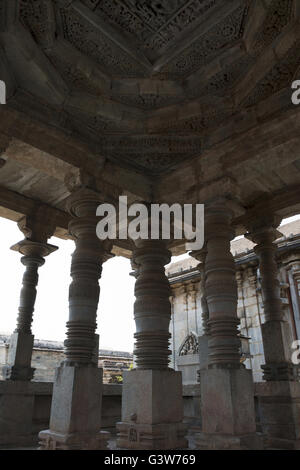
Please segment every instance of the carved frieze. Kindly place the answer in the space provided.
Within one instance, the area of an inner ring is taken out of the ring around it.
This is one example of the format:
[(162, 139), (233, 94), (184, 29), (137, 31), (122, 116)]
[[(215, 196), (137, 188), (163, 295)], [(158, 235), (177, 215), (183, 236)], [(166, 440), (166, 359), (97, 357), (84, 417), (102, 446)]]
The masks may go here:
[(162, 72), (172, 75), (172, 76), (183, 77), (190, 75), (201, 67), (205, 65), (211, 60), (223, 49), (238, 40), (242, 38), (244, 27), (244, 23), (248, 12), (248, 8), (244, 6), (239, 6), (237, 9), (219, 23), (215, 25), (207, 32), (185, 49), (162, 68)]
[(275, 40), (282, 31), (284, 27), (288, 24), (291, 18), (293, 4), (293, 0), (273, 0), (269, 5), (266, 17), (264, 21), (263, 26), (258, 36), (253, 48), (253, 52), (256, 54), (260, 53)]
[(109, 72), (117, 76), (135, 77), (137, 76), (144, 77), (146, 72), (142, 65), (136, 60), (119, 47), (98, 29), (76, 11), (71, 8), (62, 9), (61, 7), (60, 12), (64, 38), (70, 42), (75, 48), (92, 59), (105, 70), (108, 68)]
[(262, 80), (257, 84), (242, 104), (245, 106), (252, 106), (261, 101), (271, 96), (281, 90), (291, 85), (294, 76), (300, 64), (300, 41), (298, 39), (283, 58), (275, 64)]
[(56, 24), (55, 23), (55, 18), (53, 6), (53, 2), (46, 0), (20, 0), (20, 18), (24, 25), (28, 27), (37, 43), (46, 48), (51, 46), (54, 40)]
[(103, 0), (95, 1), (85, 0), (85, 5), (92, 9), (95, 13), (108, 20), (119, 29), (129, 35), (136, 40), (138, 44), (138, 48), (143, 50), (150, 59), (154, 59), (160, 55), (160, 51), (176, 41), (185, 30), (189, 28), (195, 23), (221, 0), (158, 0), (150, 2), (146, 0)]

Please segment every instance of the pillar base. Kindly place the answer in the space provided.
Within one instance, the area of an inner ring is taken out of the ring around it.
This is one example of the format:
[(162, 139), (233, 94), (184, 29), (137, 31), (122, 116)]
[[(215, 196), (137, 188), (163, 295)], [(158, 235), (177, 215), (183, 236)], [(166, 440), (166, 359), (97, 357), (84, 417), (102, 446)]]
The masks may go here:
[(57, 370), (54, 384), (51, 410), (50, 429), (45, 431), (41, 431), (39, 435), (41, 442), (41, 448), (54, 449), (103, 449), (108, 438), (109, 434), (100, 432), (101, 426), (102, 384), (102, 377), (103, 371), (93, 364), (71, 365), (63, 362)]
[(240, 436), (244, 436), (255, 435), (256, 431), (254, 400), (254, 388), (251, 370), (243, 369), (231, 369), (217, 368), (200, 371), (202, 426), (203, 433), (209, 435), (222, 435), (240, 439)]
[(258, 399), (259, 412), (262, 430), (265, 435), (265, 447), (272, 449), (300, 449), (300, 383), (292, 381), (270, 381), (255, 384), (256, 392)]
[(29, 381), (33, 379), (35, 369), (30, 366), (32, 353), (34, 342), (34, 335), (27, 333), (20, 332), (16, 332), (11, 335), (9, 344), (8, 359), (8, 365), (3, 367), (3, 373), (6, 380), (23, 381)]
[(161, 424), (149, 425), (151, 424), (138, 424), (122, 423), (117, 423), (118, 434), (117, 447), (123, 449), (165, 450), (174, 449), (183, 449), (187, 448), (187, 441), (184, 436), (185, 436), (187, 428), (183, 423)]
[(39, 443), (40, 445), (39, 450), (103, 450), (107, 449), (107, 444), (110, 437), (110, 433), (105, 431), (101, 431), (98, 433), (86, 433), (66, 434), (62, 434), (54, 432), (50, 430), (46, 430), (39, 433)]
[(200, 450), (263, 450), (263, 440), (262, 436), (253, 433), (248, 435), (239, 436), (235, 436), (222, 434), (216, 434), (196, 433), (193, 438), (195, 446), (195, 449)]
[(186, 430), (186, 426), (182, 423), (183, 415), (182, 381), (180, 372), (176, 372), (170, 369), (162, 370), (146, 370), (138, 369), (124, 373), (123, 380), (122, 415), (122, 422), (117, 424), (119, 435), (117, 442), (118, 447), (129, 449), (183, 449), (187, 447), (187, 441), (184, 437)]

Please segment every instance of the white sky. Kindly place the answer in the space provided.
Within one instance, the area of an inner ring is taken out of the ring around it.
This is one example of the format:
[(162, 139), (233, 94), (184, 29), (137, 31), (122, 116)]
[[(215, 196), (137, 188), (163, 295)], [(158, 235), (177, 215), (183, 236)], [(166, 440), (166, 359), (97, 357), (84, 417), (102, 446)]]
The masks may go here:
[[(133, 336), (135, 329), (133, 317), (134, 287), (134, 278), (129, 275), (131, 268), (129, 260), (117, 257), (105, 262), (100, 283), (101, 289), (98, 313), (98, 332), (100, 336), (100, 348), (127, 351), (133, 351)], [(70, 271), (71, 255), (74, 250), (74, 242), (53, 238), (48, 242), (60, 247), (57, 251), (46, 257), (46, 262), (39, 270), (39, 281), (32, 330), (36, 339), (64, 341), (65, 337), (65, 325), (68, 318), (68, 290), (70, 282)], [(23, 239), (22, 235), (15, 222), (0, 218), (0, 258), (2, 267), (0, 274), (1, 293), (0, 298), (0, 333), (12, 333), (16, 325), (19, 297), (23, 273), (25, 268), (20, 261), (21, 254), (10, 250), (10, 246)]]
[[(133, 318), (134, 288), (135, 279), (129, 275), (131, 267), (128, 259), (116, 257), (104, 263), (100, 285), (101, 289), (98, 313), (98, 332), (100, 336), (100, 348), (124, 351), (133, 351), (133, 337), (135, 326)], [(45, 263), (39, 270), (39, 282), (32, 329), (36, 339), (53, 340), (63, 341), (65, 337), (65, 325), (68, 318), (68, 290), (70, 282), (70, 271), (71, 255), (74, 250), (74, 242), (62, 240), (53, 237), (49, 242), (60, 247), (57, 251), (48, 256)], [(10, 250), (10, 246), (23, 239), (22, 235), (15, 222), (0, 218), (0, 258), (1, 262), (0, 279), (1, 290), (0, 301), (0, 332), (10, 334), (15, 330), (22, 277), (25, 268), (21, 262), (19, 253)], [(283, 224), (299, 219), (299, 215), (285, 220)], [(189, 255), (183, 255), (172, 259), (173, 262), (183, 259)]]

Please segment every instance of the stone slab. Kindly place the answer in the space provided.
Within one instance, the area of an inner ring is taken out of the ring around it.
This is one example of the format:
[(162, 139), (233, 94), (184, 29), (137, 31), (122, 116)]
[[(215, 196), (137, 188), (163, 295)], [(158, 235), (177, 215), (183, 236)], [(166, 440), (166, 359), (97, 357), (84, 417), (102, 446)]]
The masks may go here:
[(300, 383), (292, 381), (269, 381), (255, 384), (255, 393), (258, 400), (258, 410), (263, 433), (266, 435), (266, 446), (269, 448), (296, 449), (300, 449)]
[(256, 430), (254, 402), (254, 390), (251, 370), (241, 369), (209, 369), (200, 371), (201, 399), (202, 404), (201, 411), (203, 427), (203, 432), (210, 434), (220, 434), (236, 436), (253, 434)]
[(183, 417), (182, 392), (182, 386), (181, 373), (173, 370), (139, 370), (135, 370), (124, 372), (123, 379), (122, 422), (131, 422), (133, 418), (136, 424), (146, 424), (177, 423), (182, 421)]
[(53, 392), (53, 396), (51, 410), (50, 427), (51, 431), (61, 434), (66, 434), (99, 432), (101, 427), (102, 382), (102, 370), (94, 366), (67, 366), (63, 364), (57, 369)]
[(32, 424), (33, 420), (34, 397), (26, 387), (27, 383), (21, 382), (19, 387), (15, 387), (19, 393), (10, 393), (0, 394), (0, 445), (10, 444), (13, 442), (18, 445), (30, 445), (36, 441), (36, 436), (34, 436)]

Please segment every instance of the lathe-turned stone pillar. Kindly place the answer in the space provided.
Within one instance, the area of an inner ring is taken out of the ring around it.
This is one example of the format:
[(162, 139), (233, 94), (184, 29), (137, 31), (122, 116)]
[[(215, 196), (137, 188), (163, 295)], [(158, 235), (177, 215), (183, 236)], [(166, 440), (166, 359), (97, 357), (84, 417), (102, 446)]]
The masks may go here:
[(65, 342), (65, 354), (66, 358), (57, 369), (53, 392), (50, 422), (50, 429), (39, 433), (41, 449), (51, 450), (62, 449), (70, 450), (75, 449), (89, 450), (106, 448), (108, 433), (100, 431), (101, 425), (102, 381), (102, 371), (95, 362), (94, 355), (97, 342), (96, 327), (96, 317), (99, 298), (99, 280), (102, 270), (102, 264), (106, 259), (110, 246), (97, 238), (96, 231), (96, 209), (100, 202), (100, 197), (96, 192), (83, 188), (76, 191), (71, 195), (68, 201), (68, 209), (73, 218), (69, 225), (69, 230), (75, 239), (76, 249), (72, 256), (71, 271), (72, 280), (69, 291), (69, 320), (67, 324), (67, 338)]
[(28, 237), (10, 248), (22, 254), (21, 262), (25, 267), (20, 295), (20, 299), (16, 329), (11, 336), (8, 355), (8, 364), (5, 368), (5, 376), (7, 380), (15, 380), (27, 381), (33, 379), (34, 370), (31, 366), (31, 362), (34, 339), (31, 328), (37, 291), (38, 277), (38, 268), (44, 264), (44, 257), (57, 250), (56, 246), (47, 243), (47, 239), (51, 237), (55, 228), (52, 222), (48, 224), (45, 216), (44, 221), (44, 227), (42, 227), (41, 219), (42, 215), (40, 210), (37, 210), (35, 216), (22, 218), (18, 224), (18, 228)]
[(245, 235), (256, 244), (255, 251), (259, 259), (262, 295), (264, 307), (265, 321), (261, 326), (265, 359), (265, 363), (262, 367), (264, 373), (263, 377), (266, 382), (256, 383), (256, 394), (258, 398), (262, 428), (267, 437), (266, 445), (270, 448), (293, 449), (300, 449), (300, 406), (299, 401), (300, 387), (295, 368), (291, 361), (293, 351), (292, 346), (292, 338), (288, 322), (284, 320), (284, 314), (280, 297), (280, 287), (276, 257), (276, 246), (273, 242), (282, 235), (276, 229), (280, 221), (268, 214), (251, 223), (251, 233)]
[(36, 441), (36, 437), (33, 433), (32, 427), (34, 408), (34, 397), (31, 380), (35, 371), (31, 366), (31, 362), (34, 338), (31, 329), (38, 282), (38, 268), (44, 264), (44, 258), (58, 248), (47, 243), (47, 239), (54, 233), (55, 225), (47, 213), (47, 207), (35, 208), (34, 216), (26, 216), (19, 221), (18, 225), (26, 238), (12, 247), (12, 249), (19, 252), (24, 256), (20, 259), (26, 268), (24, 273), (20, 298), (19, 311), (16, 329), (11, 336), (8, 355), (8, 364), (3, 368), (6, 380), (3, 386), (3, 394), (0, 401), (0, 445), (6, 445), (14, 441), (16, 446), (33, 445)]
[(202, 412), (202, 432), (197, 435), (196, 443), (198, 448), (234, 449), (249, 448), (259, 448), (261, 444), (256, 435), (253, 382), (251, 370), (246, 370), (240, 362), (240, 341), (238, 335), (237, 300), (237, 290), (234, 260), (230, 250), (230, 242), (235, 237), (231, 224), (233, 214), (224, 199), (220, 199), (206, 206), (205, 219), (205, 231), (207, 255), (205, 261), (205, 290), (209, 313), (209, 319), (208, 323), (210, 335), (208, 345), (209, 351), (208, 370), (202, 369), (200, 373)]
[(170, 288), (168, 280), (165, 274), (164, 265), (170, 261), (170, 254), (163, 241), (155, 240), (137, 240), (133, 255), (135, 265), (139, 266), (135, 290), (136, 300), (134, 306), (134, 313), (136, 325), (135, 342), (136, 369), (124, 373), (122, 404), (122, 422), (118, 424), (119, 435), (118, 440), (118, 447), (130, 449), (168, 449), (185, 448), (187, 443), (184, 437), (185, 427), (182, 423), (183, 416), (182, 385), (181, 373), (169, 368), (169, 341), (170, 337), (169, 326), (171, 316), (170, 293)]
[(262, 367), (264, 373), (263, 378), (267, 381), (295, 380), (294, 369), (291, 360), (291, 344), (292, 340), (289, 329), (290, 329), (288, 322), (284, 320), (284, 313), (280, 296), (280, 288), (279, 275), (276, 258), (276, 252), (277, 248), (274, 241), (282, 235), (272, 226), (264, 226), (246, 235), (252, 242), (256, 243), (254, 250), (259, 259), (259, 264), (261, 285), (264, 308), (265, 322), (261, 325), (264, 349), (265, 363)]
[(209, 327), (208, 323), (209, 319), (209, 314), (207, 301), (206, 294), (206, 289), (205, 262), (207, 254), (207, 249), (205, 245), (202, 250), (196, 251), (191, 252), (190, 255), (196, 259), (201, 262), (197, 266), (201, 273), (201, 279), (200, 283), (201, 297), (202, 321), (203, 334), (198, 338), (199, 350), (199, 369), (197, 373), (198, 377), (198, 381), (200, 381), (200, 369), (207, 369), (208, 365), (208, 351), (209, 331)]

